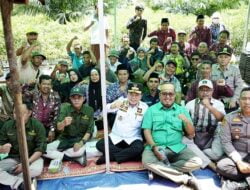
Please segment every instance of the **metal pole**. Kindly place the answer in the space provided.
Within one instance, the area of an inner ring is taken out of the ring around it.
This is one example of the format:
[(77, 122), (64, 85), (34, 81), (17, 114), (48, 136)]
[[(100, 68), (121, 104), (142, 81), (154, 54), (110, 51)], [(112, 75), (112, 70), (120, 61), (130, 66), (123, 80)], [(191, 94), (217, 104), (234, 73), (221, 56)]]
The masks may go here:
[(117, 39), (117, 7), (116, 9), (117, 5), (117, 0), (114, 0), (114, 35), (115, 49), (119, 48), (116, 46), (118, 46)]
[(108, 127), (107, 117), (106, 102), (106, 80), (105, 63), (105, 59), (104, 42), (105, 32), (104, 25), (103, 4), (103, 0), (98, 0), (98, 17), (100, 26), (99, 30), (100, 36), (100, 63), (101, 79), (102, 97), (102, 102), (103, 112), (102, 110), (103, 116), (104, 133), (105, 149), (106, 168), (106, 173), (110, 173), (110, 159), (109, 154)]
[(4, 35), (7, 53), (8, 60), (10, 68), (11, 76), (11, 83), (10, 87), (14, 97), (14, 103), (16, 118), (16, 124), (18, 141), (20, 157), (22, 165), (22, 170), (25, 189), (26, 190), (31, 190), (31, 179), (29, 171), (28, 154), (27, 143), (25, 129), (25, 125), (24, 120), (22, 116), (22, 96), (20, 83), (18, 82), (19, 76), (17, 70), (17, 64), (15, 52), (13, 42), (13, 38), (11, 22), (11, 14), (13, 6), (13, 2), (10, 0), (0, 0), (0, 4), (2, 16)]
[(248, 41), (248, 30), (250, 15), (250, 0), (249, 0), (248, 7), (248, 14), (246, 20), (245, 30), (243, 44), (242, 51), (245, 52), (247, 43)]

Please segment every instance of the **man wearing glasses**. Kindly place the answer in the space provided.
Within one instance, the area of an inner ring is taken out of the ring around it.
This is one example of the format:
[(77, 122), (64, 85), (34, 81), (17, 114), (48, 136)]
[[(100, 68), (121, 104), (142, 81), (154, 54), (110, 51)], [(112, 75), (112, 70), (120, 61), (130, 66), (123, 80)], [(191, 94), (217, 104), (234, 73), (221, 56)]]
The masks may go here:
[[(173, 84), (169, 83), (164, 83), (159, 86), (160, 94), (160, 102), (152, 106), (146, 111), (142, 125), (142, 126), (147, 144), (142, 156), (142, 161), (145, 167), (146, 168), (156, 174), (169, 179), (177, 183), (181, 183), (193, 188), (199, 190), (200, 188), (196, 180), (185, 173), (187, 173), (200, 168), (202, 162), (186, 145), (182, 143), (183, 134), (186, 133), (187, 136), (194, 137), (195, 131), (188, 111), (184, 108), (175, 103), (175, 88)], [(164, 162), (164, 157), (168, 158), (170, 165), (166, 165)]]
[(196, 133), (195, 134), (194, 141), (187, 138), (183, 138), (183, 143), (187, 144), (189, 148), (199, 156), (203, 160), (202, 168), (209, 167), (215, 171), (216, 168), (214, 163), (210, 160), (217, 161), (223, 156), (223, 152), (219, 137), (220, 126), (218, 126), (218, 122), (222, 121), (225, 114), (224, 104), (220, 101), (212, 98), (213, 90), (213, 84), (211, 80), (204, 79), (199, 82), (198, 89), (198, 97), (195, 99), (190, 101), (185, 105), (190, 114), (192, 118), (193, 124), (194, 124)]

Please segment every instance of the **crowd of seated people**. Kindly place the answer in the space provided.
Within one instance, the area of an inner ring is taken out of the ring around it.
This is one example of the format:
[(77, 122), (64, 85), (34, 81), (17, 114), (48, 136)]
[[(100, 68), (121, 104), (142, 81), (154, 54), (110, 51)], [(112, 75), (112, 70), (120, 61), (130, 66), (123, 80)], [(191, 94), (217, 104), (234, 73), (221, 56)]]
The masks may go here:
[[(139, 5), (135, 7), (135, 15), (129, 21), (127, 26), (128, 34), (123, 35), (119, 49), (109, 49), (106, 55), (105, 67), (106, 81), (106, 96), (108, 116), (110, 160), (120, 163), (128, 161), (142, 160), (144, 167), (156, 174), (180, 184), (186, 185), (198, 190), (202, 189), (197, 181), (187, 173), (200, 168), (208, 167), (223, 176), (222, 188), (226, 189), (249, 188), (250, 182), (249, 130), (247, 127), (250, 123), (250, 88), (243, 88), (244, 84), (238, 67), (230, 61), (234, 50), (229, 43), (230, 32), (223, 27), (219, 31), (204, 25), (205, 15), (198, 15), (196, 21), (197, 25), (193, 28), (188, 38), (188, 33), (182, 30), (177, 33), (169, 24), (169, 18), (161, 18), (161, 28), (148, 34), (151, 38), (148, 47), (141, 46), (143, 41), (147, 36), (147, 20), (143, 16), (144, 7)], [(73, 37), (66, 46), (66, 51), (71, 61), (60, 60), (50, 75), (44, 74), (40, 66), (47, 57), (42, 54), (37, 31), (30, 31), (26, 34), (28, 42), (18, 48), (16, 53), (20, 58), (18, 64), (19, 79), (23, 90), (23, 103), (22, 107), (26, 129), (27, 141), (29, 149), (29, 161), (32, 178), (42, 173), (43, 158), (74, 161), (86, 167), (86, 149), (85, 145), (93, 136), (94, 129), (103, 130), (101, 80), (99, 53), (93, 50), (96, 44), (92, 44), (92, 49), (84, 47), (77, 41), (78, 37)], [(0, 154), (9, 154), (0, 163), (0, 184), (11, 189), (16, 189), (22, 186), (22, 166), (19, 159), (17, 136), (15, 126), (16, 118), (13, 103), (13, 96), (10, 81), (12, 76), (10, 72), (6, 76), (6, 83), (0, 86), (0, 95), (2, 99), (0, 118)], [(104, 154), (97, 160), (96, 164), (105, 164), (105, 154), (104, 140), (100, 138), (95, 147)], [(98, 20), (97, 15), (89, 27), (93, 27)], [(218, 19), (215, 14), (214, 19)]]

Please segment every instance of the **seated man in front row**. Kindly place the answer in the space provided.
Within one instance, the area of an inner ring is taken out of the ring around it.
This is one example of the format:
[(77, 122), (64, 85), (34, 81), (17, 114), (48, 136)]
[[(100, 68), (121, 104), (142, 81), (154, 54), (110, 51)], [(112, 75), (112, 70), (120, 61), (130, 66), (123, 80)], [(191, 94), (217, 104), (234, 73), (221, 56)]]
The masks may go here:
[(93, 116), (94, 110), (89, 106), (84, 104), (86, 94), (82, 90), (81, 88), (77, 87), (72, 87), (70, 94), (70, 99), (71, 103), (66, 103), (62, 104), (59, 115), (57, 125), (57, 130), (61, 133), (58, 140), (48, 144), (46, 152), (45, 157), (53, 159), (66, 160), (72, 160), (77, 162), (84, 166), (86, 165), (85, 147), (85, 143), (89, 140), (93, 132), (94, 124)]
[[(147, 144), (142, 156), (142, 162), (147, 169), (159, 175), (169, 179), (177, 183), (185, 184), (197, 190), (201, 189), (200, 188), (196, 180), (183, 172), (187, 173), (200, 168), (202, 163), (201, 159), (194, 154), (186, 145), (182, 143), (183, 134), (185, 133), (189, 136), (194, 136), (195, 130), (188, 112), (185, 108), (175, 103), (175, 86), (171, 83), (164, 83), (159, 86), (160, 94), (160, 102), (150, 107), (145, 114), (142, 125)], [(164, 157), (168, 158), (170, 165), (166, 161)]]
[[(0, 189), (18, 189), (23, 182), (22, 165), (20, 162), (19, 146), (18, 144), (17, 135), (16, 120), (8, 120), (3, 126), (0, 131), (0, 153), (8, 153), (8, 157), (0, 161)], [(29, 158), (28, 161), (30, 165), (29, 168), (31, 177), (39, 176), (42, 172), (43, 168), (43, 160), (41, 157), (44, 152), (45, 152), (46, 148), (46, 134), (45, 129), (41, 123), (37, 120), (31, 117), (32, 111), (32, 102), (25, 102), (21, 105), (22, 111), (22, 115), (24, 119), (25, 125), (26, 135), (28, 150), (28, 154)], [(16, 118), (15, 113), (13, 118)]]
[(250, 88), (248, 87), (241, 90), (239, 101), (240, 105), (240, 109), (237, 110), (226, 115), (223, 120), (220, 134), (221, 142), (227, 156), (218, 162), (217, 167), (217, 171), (226, 179), (222, 183), (222, 190), (249, 190), (250, 186), (250, 139), (249, 135), (250, 129)]
[(195, 129), (195, 135), (194, 140), (187, 138), (188, 137), (183, 138), (183, 143), (187, 144), (187, 146), (201, 158), (203, 162), (202, 168), (208, 167), (215, 171), (216, 167), (213, 161), (218, 161), (223, 155), (223, 151), (219, 136), (220, 129), (220, 125), (217, 124), (222, 120), (225, 114), (224, 104), (220, 101), (212, 98), (213, 90), (213, 84), (211, 80), (204, 79), (199, 82), (198, 87), (198, 96), (196, 99), (189, 101), (186, 105), (187, 109), (191, 115)]
[[(119, 163), (134, 160), (140, 158), (141, 154), (143, 150), (143, 143), (141, 133), (141, 124), (144, 114), (148, 107), (146, 103), (140, 101), (142, 96), (142, 84), (130, 83), (128, 86), (128, 98), (120, 98), (112, 103), (107, 105), (107, 112), (117, 112), (114, 124), (111, 132), (109, 136), (109, 145), (110, 161), (115, 161)], [(103, 140), (98, 141), (96, 145), (97, 149), (103, 153), (105, 153), (104, 142), (104, 138)], [(105, 163), (105, 156), (101, 156), (97, 161), (96, 164), (101, 164)]]

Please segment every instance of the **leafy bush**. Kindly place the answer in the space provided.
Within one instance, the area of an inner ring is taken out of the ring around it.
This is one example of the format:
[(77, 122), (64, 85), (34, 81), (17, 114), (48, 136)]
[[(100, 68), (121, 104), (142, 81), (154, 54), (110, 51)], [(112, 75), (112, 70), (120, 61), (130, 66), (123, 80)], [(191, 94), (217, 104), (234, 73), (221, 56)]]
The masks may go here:
[[(69, 40), (75, 36), (78, 36), (84, 47), (87, 48), (90, 41), (89, 36), (89, 32), (83, 32), (83, 26), (89, 22), (89, 16), (84, 17), (75, 22), (71, 22), (66, 25), (61, 25), (53, 20), (45, 14), (39, 14), (35, 16), (26, 15), (18, 13), (12, 17), (13, 34), (15, 39), (14, 42), (15, 48), (19, 47), (26, 38), (25, 33), (31, 28), (32, 28), (39, 32), (39, 40), (42, 45), (44, 53), (49, 59), (67, 58), (66, 47)], [(174, 28), (176, 31), (183, 30), (189, 33), (195, 25), (196, 16), (192, 15), (184, 15), (180, 13), (168, 13), (162, 10), (155, 11), (146, 7), (143, 16), (148, 20), (148, 32), (155, 30), (160, 26), (161, 17), (168, 17), (170, 21), (170, 26)], [(235, 48), (238, 55), (241, 51), (245, 25), (245, 20), (247, 13), (247, 5), (241, 5), (240, 9), (230, 10), (226, 10), (221, 13), (223, 23), (224, 23), (231, 33), (231, 45)], [(112, 47), (117, 46), (114, 42), (119, 43), (122, 35), (127, 32), (126, 25), (128, 19), (134, 15), (134, 6), (122, 7), (117, 8), (117, 33), (115, 38), (114, 31), (114, 18), (112, 15), (108, 15), (110, 26), (110, 37), (111, 35), (110, 43)], [(2, 22), (1, 24), (0, 35), (1, 39), (0, 44), (0, 59), (6, 60), (6, 51), (3, 36)], [(143, 44), (148, 47), (149, 41), (147, 37)], [(210, 18), (206, 16), (206, 24), (210, 24)]]

